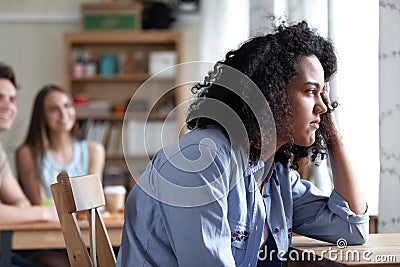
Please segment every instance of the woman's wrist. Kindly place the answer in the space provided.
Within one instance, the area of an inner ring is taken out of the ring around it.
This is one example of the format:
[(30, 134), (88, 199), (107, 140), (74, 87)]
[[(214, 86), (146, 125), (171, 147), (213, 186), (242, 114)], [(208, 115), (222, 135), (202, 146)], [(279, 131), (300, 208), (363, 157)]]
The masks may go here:
[(328, 113), (322, 120), (322, 122), (320, 122), (324, 124), (324, 130), (322, 133), (323, 136), (328, 149), (330, 150), (334, 150), (334, 149), (344, 145), (343, 142), (343, 137), (338, 128), (334, 114), (335, 113)]

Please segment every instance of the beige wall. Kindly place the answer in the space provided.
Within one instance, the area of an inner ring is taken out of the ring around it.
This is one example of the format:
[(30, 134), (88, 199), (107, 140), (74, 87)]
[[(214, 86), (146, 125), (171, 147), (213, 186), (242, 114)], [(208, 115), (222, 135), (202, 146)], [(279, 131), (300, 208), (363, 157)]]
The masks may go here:
[[(63, 85), (63, 34), (68, 31), (81, 30), (79, 12), (81, 2), (96, 2), (100, 1), (76, 0), (61, 1), (43, 0), (20, 0), (16, 1), (0, 0), (0, 61), (13, 66), (17, 76), (17, 81), (20, 86), (17, 103), (19, 110), (16, 120), (11, 130), (0, 135), (0, 140), (3, 144), (13, 167), (15, 149), (24, 139), (30, 119), (32, 104), (37, 91), (45, 84), (50, 82)], [(184, 48), (183, 61), (197, 60), (198, 41), (198, 15), (184, 15), (178, 22), (174, 24), (174, 28), (184, 33), (184, 44), (189, 44)]]
[[(78, 8), (78, 1), (64, 1), (58, 5), (52, 1), (12, 1), (0, 0), (0, 34), (1, 38), (0, 47), (0, 61), (13, 66), (17, 76), (17, 81), (20, 87), (17, 104), (19, 109), (17, 117), (12, 129), (8, 132), (1, 135), (0, 138), (7, 152), (11, 162), (13, 162), (13, 152), (23, 139), (25, 135), (27, 126), (29, 119), (32, 101), (37, 90), (46, 83), (52, 82), (62, 84), (62, 36), (64, 31), (74, 30), (79, 29)], [(58, 15), (59, 19), (55, 19)]]

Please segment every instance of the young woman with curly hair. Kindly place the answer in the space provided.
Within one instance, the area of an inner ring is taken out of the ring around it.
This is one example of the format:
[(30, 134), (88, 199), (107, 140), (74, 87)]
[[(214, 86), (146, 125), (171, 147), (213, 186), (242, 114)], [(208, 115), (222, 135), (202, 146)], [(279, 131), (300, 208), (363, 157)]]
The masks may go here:
[[(216, 63), (203, 82), (192, 87), (196, 97), (188, 110), (187, 125), (191, 131), (181, 138), (176, 146), (167, 147), (157, 153), (130, 194), (126, 203), (124, 231), (117, 266), (257, 266), (284, 266), (293, 232), (334, 243), (340, 238), (346, 238), (348, 244), (362, 244), (368, 239), (368, 216), (366, 212), (366, 202), (348, 157), (333, 112), (337, 105), (329, 100), (329, 81), (336, 70), (336, 58), (332, 44), (319, 35), (304, 22), (290, 26), (279, 25), (274, 33), (251, 39), (236, 50), (230, 51), (222, 61)], [(296, 168), (298, 160), (309, 155), (313, 157), (329, 155), (335, 188), (329, 197), (325, 196), (311, 183), (301, 180)], [(267, 255), (264, 261), (258, 259), (260, 248), (266, 248)]]

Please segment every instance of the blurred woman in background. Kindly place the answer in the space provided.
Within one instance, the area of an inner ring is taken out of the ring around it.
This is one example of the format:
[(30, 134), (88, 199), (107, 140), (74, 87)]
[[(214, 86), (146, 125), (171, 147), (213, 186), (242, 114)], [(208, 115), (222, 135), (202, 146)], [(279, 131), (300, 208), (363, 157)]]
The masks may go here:
[(78, 136), (78, 131), (76, 123), (76, 112), (70, 97), (62, 88), (54, 84), (50, 84), (43, 87), (37, 95), (35, 100), (30, 124), (27, 136), (24, 142), (17, 151), (16, 156), (16, 160), (19, 179), (23, 189), (32, 204), (41, 204), (53, 198), (50, 189), (50, 185), (56, 182), (57, 174), (62, 171), (66, 171), (70, 176), (78, 176), (90, 174), (95, 174), (101, 179), (105, 160), (105, 154), (104, 147), (99, 143), (91, 141), (83, 140)]

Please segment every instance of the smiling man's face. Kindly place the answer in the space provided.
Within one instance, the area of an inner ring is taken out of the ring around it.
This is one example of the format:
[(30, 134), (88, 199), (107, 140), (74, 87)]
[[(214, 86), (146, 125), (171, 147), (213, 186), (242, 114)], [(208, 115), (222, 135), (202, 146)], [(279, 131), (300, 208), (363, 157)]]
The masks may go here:
[(0, 77), (0, 132), (3, 132), (11, 128), (13, 122), (15, 118), (17, 113), (16, 100), (16, 89), (14, 85), (8, 80)]

